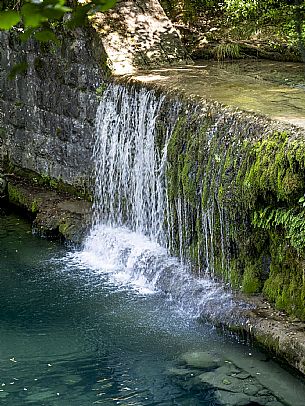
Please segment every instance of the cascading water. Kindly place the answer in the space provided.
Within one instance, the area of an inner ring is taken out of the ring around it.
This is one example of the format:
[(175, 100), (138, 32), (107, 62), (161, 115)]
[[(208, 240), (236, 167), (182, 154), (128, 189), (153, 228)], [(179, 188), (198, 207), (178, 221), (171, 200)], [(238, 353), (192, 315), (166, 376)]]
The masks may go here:
[[(97, 113), (96, 126), (96, 139), (93, 157), (95, 164), (95, 173), (96, 181), (94, 209), (94, 224), (80, 256), (82, 261), (98, 272), (107, 273), (110, 279), (117, 284), (132, 286), (142, 292), (162, 291), (171, 299), (178, 303), (180, 308), (195, 318), (204, 314), (212, 315), (223, 314), (223, 306), (228, 311), (232, 306), (231, 297), (217, 284), (206, 276), (199, 279), (192, 274), (182, 260), (184, 256), (183, 231), (181, 227), (176, 231), (171, 226), (171, 208), (168, 201), (165, 176), (167, 160), (167, 145), (178, 116), (179, 104), (173, 105), (167, 125), (161, 136), (157, 129), (165, 97), (159, 97), (152, 91), (145, 89), (129, 88), (118, 85), (110, 85), (105, 91)], [(180, 259), (169, 255), (168, 251), (174, 238), (178, 239), (180, 246)], [(176, 210), (180, 217), (178, 223), (182, 225), (187, 214), (185, 209), (178, 200)], [(204, 223), (208, 229), (214, 226), (207, 212)], [(206, 245), (212, 233), (207, 234)], [(157, 146), (161, 137), (162, 147)]]
[(164, 98), (162, 97), (157, 98), (154, 93), (144, 89), (131, 91), (119, 85), (111, 86), (106, 90), (97, 112), (96, 137), (94, 153), (96, 186), (95, 190), (94, 219), (96, 224), (103, 222), (116, 226), (126, 226), (135, 231), (142, 233), (159, 242), (164, 244), (164, 203), (165, 185), (164, 177), (167, 143), (171, 129), (167, 129), (161, 154), (158, 153), (156, 146), (156, 120), (160, 111)]

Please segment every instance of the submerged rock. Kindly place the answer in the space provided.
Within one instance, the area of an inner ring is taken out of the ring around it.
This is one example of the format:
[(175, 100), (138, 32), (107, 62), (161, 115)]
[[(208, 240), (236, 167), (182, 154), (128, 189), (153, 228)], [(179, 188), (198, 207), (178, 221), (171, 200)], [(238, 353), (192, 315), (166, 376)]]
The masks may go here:
[(173, 377), (184, 378), (193, 377), (197, 375), (198, 373), (198, 371), (185, 368), (170, 368), (167, 372), (168, 375)]
[(215, 355), (208, 352), (200, 351), (196, 352), (189, 352), (182, 355), (180, 359), (185, 365), (170, 369), (167, 374), (174, 379), (176, 384), (189, 391), (204, 392), (209, 392), (215, 399), (216, 404), (227, 406), (284, 406), (278, 398), (254, 376), (232, 362), (228, 361), (221, 362)]
[(203, 369), (213, 369), (218, 367), (222, 364), (221, 363), (220, 359), (216, 357), (212, 354), (208, 352), (198, 351), (194, 352), (188, 352), (184, 354), (181, 356), (181, 360), (190, 367), (194, 368)]
[(255, 405), (260, 405), (257, 403), (250, 403), (251, 399), (246, 395), (242, 393), (234, 393), (224, 390), (219, 390), (215, 392), (215, 394), (221, 403), (222, 404), (226, 406), (242, 406)]
[(77, 375), (69, 374), (70, 375), (66, 375), (63, 377), (63, 381), (65, 385), (74, 385), (80, 383), (82, 380), (81, 376)]
[(46, 389), (41, 389), (37, 392), (32, 393), (27, 396), (27, 401), (30, 402), (37, 402), (48, 401), (56, 397), (56, 392), (55, 394), (52, 390)]

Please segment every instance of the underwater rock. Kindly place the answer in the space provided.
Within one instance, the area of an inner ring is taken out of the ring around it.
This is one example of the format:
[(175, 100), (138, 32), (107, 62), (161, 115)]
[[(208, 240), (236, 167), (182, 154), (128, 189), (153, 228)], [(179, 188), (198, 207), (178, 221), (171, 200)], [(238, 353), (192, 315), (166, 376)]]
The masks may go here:
[(70, 375), (65, 375), (63, 378), (63, 382), (67, 385), (74, 385), (80, 383), (82, 380), (81, 376), (77, 375), (73, 375), (68, 374)]
[(184, 354), (181, 356), (181, 360), (190, 367), (194, 368), (203, 369), (214, 369), (220, 366), (221, 364), (220, 360), (212, 354), (208, 352), (198, 351), (194, 352), (188, 352)]
[(183, 378), (196, 376), (198, 373), (198, 371), (185, 368), (173, 368), (175, 367), (168, 369), (168, 375), (174, 377)]
[(9, 397), (9, 393), (4, 391), (0, 391), (0, 399), (5, 399), (8, 395)]
[[(235, 393), (229, 392), (225, 390), (219, 390), (215, 392), (215, 394), (222, 404), (226, 406), (246, 406), (251, 405), (251, 399), (246, 395), (242, 393)], [(257, 402), (256, 405), (260, 405)]]
[(56, 397), (56, 393), (48, 389), (40, 389), (39, 392), (35, 392), (28, 395), (26, 399), (27, 399), (28, 402), (37, 402), (46, 401)]
[(234, 364), (231, 362), (225, 362), (225, 364), (217, 369), (217, 373), (224, 375), (231, 376), (233, 376), (240, 379), (246, 379), (244, 378), (240, 378), (240, 376), (245, 376), (250, 377), (250, 375), (243, 371)]

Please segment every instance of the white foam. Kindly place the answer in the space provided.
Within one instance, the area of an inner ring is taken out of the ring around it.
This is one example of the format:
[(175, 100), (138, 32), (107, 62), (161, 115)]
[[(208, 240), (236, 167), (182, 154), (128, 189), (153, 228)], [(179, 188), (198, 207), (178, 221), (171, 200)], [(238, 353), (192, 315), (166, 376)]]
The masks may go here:
[(169, 255), (167, 250), (141, 233), (135, 232), (123, 227), (115, 227), (101, 224), (95, 226), (86, 240), (83, 250), (75, 253), (69, 257), (69, 263), (73, 262), (83, 269), (90, 270), (96, 274), (105, 276), (110, 283), (118, 288), (129, 288), (135, 292), (144, 295), (162, 291), (170, 301), (175, 302), (180, 311), (194, 317), (198, 317), (205, 313), (213, 314), (223, 311), (224, 306), (228, 310), (232, 305), (231, 295), (227, 292), (217, 283), (208, 277), (197, 277), (184, 265), (176, 258)]

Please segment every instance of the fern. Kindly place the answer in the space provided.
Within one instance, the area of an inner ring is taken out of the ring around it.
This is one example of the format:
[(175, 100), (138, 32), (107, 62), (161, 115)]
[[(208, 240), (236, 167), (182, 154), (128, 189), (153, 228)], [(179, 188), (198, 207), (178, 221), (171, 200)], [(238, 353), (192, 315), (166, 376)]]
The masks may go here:
[(289, 239), (292, 246), (299, 252), (305, 251), (305, 212), (298, 209), (273, 208), (269, 206), (261, 210), (255, 212), (252, 220), (252, 224), (257, 228), (259, 228), (271, 231), (277, 228), (281, 227), (285, 233), (287, 239)]

